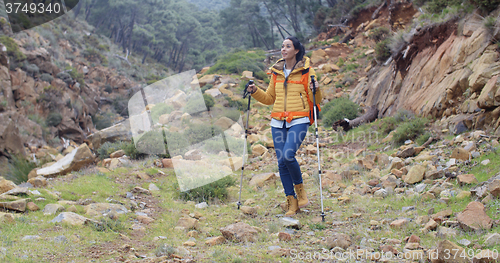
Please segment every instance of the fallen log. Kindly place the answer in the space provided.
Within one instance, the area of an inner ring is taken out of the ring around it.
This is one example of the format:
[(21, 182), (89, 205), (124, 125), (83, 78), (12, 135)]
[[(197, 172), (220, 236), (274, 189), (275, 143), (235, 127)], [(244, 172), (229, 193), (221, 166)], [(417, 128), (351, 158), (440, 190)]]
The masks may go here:
[(358, 126), (362, 125), (362, 124), (371, 122), (377, 119), (378, 114), (378, 110), (376, 106), (374, 105), (367, 110), (367, 112), (360, 116), (352, 120), (345, 118), (336, 122), (332, 125), (332, 128), (337, 131), (338, 127), (342, 127), (344, 131), (347, 131)]

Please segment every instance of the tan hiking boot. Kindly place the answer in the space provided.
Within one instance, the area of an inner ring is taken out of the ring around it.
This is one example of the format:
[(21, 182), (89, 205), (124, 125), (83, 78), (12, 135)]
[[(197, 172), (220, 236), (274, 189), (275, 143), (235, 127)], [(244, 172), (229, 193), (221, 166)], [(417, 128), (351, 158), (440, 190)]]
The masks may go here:
[(302, 184), (298, 184), (294, 186), (298, 199), (298, 207), (301, 208), (306, 207), (308, 204), (309, 206), (309, 201), (306, 195), (306, 194), (303, 183)]
[(298, 200), (293, 195), (289, 195), (288, 197), (287, 195), (287, 202), (289, 210), (285, 213), (285, 216), (292, 216), (296, 214), (299, 210), (298, 205)]

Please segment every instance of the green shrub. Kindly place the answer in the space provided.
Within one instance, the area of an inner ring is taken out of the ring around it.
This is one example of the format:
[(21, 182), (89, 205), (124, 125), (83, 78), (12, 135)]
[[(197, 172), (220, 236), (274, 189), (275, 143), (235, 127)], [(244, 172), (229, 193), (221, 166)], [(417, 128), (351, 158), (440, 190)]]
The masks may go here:
[(140, 152), (146, 154), (151, 154), (160, 155), (169, 158), (170, 156), (167, 148), (167, 144), (162, 130), (152, 130), (145, 133), (136, 143), (136, 149)]
[(226, 109), (225, 111), (224, 109), (223, 116), (224, 116), (236, 122), (240, 119), (241, 115), (239, 110), (230, 109)]
[(203, 94), (204, 102), (208, 110), (210, 110), (215, 104), (214, 100), (212, 96), (207, 94)]
[(388, 37), (391, 30), (385, 27), (379, 27), (372, 30), (369, 35), (370, 38), (375, 41), (378, 42)]
[(52, 126), (55, 127), (61, 123), (62, 119), (62, 115), (58, 112), (50, 112), (46, 120), (46, 125), (50, 127)]
[(244, 71), (248, 71), (257, 72), (265, 70), (265, 66), (263, 62), (266, 58), (265, 52), (261, 50), (256, 50), (254, 51), (237, 51), (226, 54), (218, 58), (216, 63), (208, 70), (207, 74), (221, 73), (222, 74), (232, 74), (230, 73), (240, 74)]
[(423, 144), (433, 135), (430, 134), (432, 133), (426, 132), (423, 134), (419, 135), (415, 141), (419, 146)]
[(190, 144), (193, 145), (198, 143), (209, 139), (220, 134), (223, 131), (217, 126), (215, 126), (203, 124), (190, 124), (190, 127), (184, 132), (184, 136), (188, 139)]
[(5, 35), (1, 35), (3, 36), (0, 36), (0, 42), (5, 45), (6, 49), (7, 49), (7, 53), (9, 57), (13, 58), (14, 61), (22, 61), (26, 59), (26, 57), (23, 53), (19, 51), (19, 47), (13, 39)]
[(340, 97), (329, 102), (323, 107), (321, 113), (320, 111), (320, 116), (325, 127), (331, 127), (335, 122), (344, 118), (353, 119), (357, 117), (360, 111), (360, 107), (355, 103), (344, 97)]
[(194, 96), (189, 99), (188, 100), (183, 110), (184, 112), (189, 114), (192, 115), (202, 112), (206, 111), (207, 109), (205, 105), (204, 107), (204, 97), (202, 96), (197, 95), (195, 96)]
[(20, 156), (13, 155), (9, 161), (7, 173), (5, 175), (5, 179), (9, 180), (13, 182), (17, 185), (27, 181), (28, 179), (28, 175), (35, 167), (36, 169), (36, 164), (25, 159), (24, 157)]
[(172, 246), (167, 244), (162, 244), (162, 245), (158, 247), (155, 249), (155, 253), (156, 257), (165, 257), (169, 258), (172, 254), (176, 253), (176, 249)]
[(345, 62), (343, 58), (341, 57), (339, 57), (338, 60), (339, 61), (335, 64), (339, 67), (342, 67), (343, 66)]
[(58, 78), (62, 80), (67, 84), (70, 84), (71, 83), (73, 79), (69, 73), (65, 72), (60, 72), (55, 76)]
[(22, 68), (23, 70), (27, 72), (27, 74), (33, 77), (39, 74), (39, 68), (38, 66), (34, 64), (30, 64), (26, 63)]
[(53, 79), (54, 79), (52, 75), (47, 73), (42, 73), (44, 74), (41, 74), (40, 79), (43, 81), (47, 81), (45, 82), (51, 83)]
[(376, 44), (375, 49), (376, 58), (381, 61), (383, 61), (389, 58), (391, 54), (391, 51), (388, 45), (389, 45), (389, 39), (384, 39), (384, 40)]
[(128, 99), (118, 96), (113, 100), (112, 106), (113, 104), (113, 109), (114, 109), (116, 113), (122, 116), (127, 117), (128, 115)]
[(426, 118), (415, 118), (411, 120), (406, 122), (401, 123), (397, 128), (393, 135), (393, 141), (398, 145), (402, 145), (407, 140), (414, 140), (419, 136), (423, 134), (424, 132), (425, 127), (428, 121)]
[(483, 10), (487, 12), (491, 12), (491, 11), (495, 10), (500, 3), (500, 0), (471, 0), (470, 2), (475, 5), (480, 7)]
[(83, 86), (85, 83), (84, 79), (84, 75), (83, 73), (79, 73), (76, 68), (71, 67), (67, 67), (66, 69), (68, 74), (70, 75), (72, 79), (74, 79), (78, 82)]
[(157, 103), (159, 104), (155, 104), (155, 106), (151, 108), (151, 116), (153, 123), (158, 123), (159, 121), (159, 117), (162, 115), (171, 113), (174, 110), (172, 106), (165, 103)]
[(110, 112), (107, 112), (103, 113), (99, 113), (92, 115), (92, 120), (97, 130), (101, 130), (109, 127), (113, 125), (114, 114)]
[(126, 229), (124, 225), (121, 220), (117, 219), (112, 219), (108, 217), (103, 217), (97, 222), (91, 221), (91, 225), (94, 230), (100, 232), (113, 232), (118, 233)]
[(267, 74), (263, 71), (256, 71), (258, 72), (254, 72), (254, 75), (257, 79), (264, 80), (268, 78)]
[[(451, 6), (457, 6), (462, 4), (463, 0), (431, 0), (427, 2), (427, 10), (432, 13), (438, 14), (442, 12), (446, 7)], [(491, 2), (493, 1), (487, 0), (482, 1), (485, 2)]]
[(228, 102), (229, 103), (229, 107), (236, 108), (240, 111), (246, 111), (248, 107), (248, 104), (244, 102), (248, 100), (241, 99), (239, 100), (234, 100), (230, 97), (226, 96), (225, 98)]
[(102, 144), (100, 148), (96, 151), (97, 155), (101, 160), (109, 157), (110, 154), (116, 151), (120, 150), (124, 150), (126, 155), (132, 159), (138, 159), (144, 155), (142, 154), (136, 150), (135, 146), (132, 142), (122, 141), (118, 141), (116, 142), (106, 142)]
[(201, 92), (204, 94), (206, 90), (212, 89), (213, 87), (213, 85), (211, 84), (207, 84), (202, 87), (201, 88)]
[[(185, 192), (181, 192), (177, 189), (177, 193), (180, 199), (185, 200), (189, 200), (197, 202), (210, 201), (216, 199), (220, 200), (224, 200), (228, 197), (228, 193), (227, 188), (234, 185), (236, 180), (229, 176), (225, 177), (221, 179), (206, 185), (193, 189), (189, 190)], [(178, 189), (178, 186), (175, 188)]]

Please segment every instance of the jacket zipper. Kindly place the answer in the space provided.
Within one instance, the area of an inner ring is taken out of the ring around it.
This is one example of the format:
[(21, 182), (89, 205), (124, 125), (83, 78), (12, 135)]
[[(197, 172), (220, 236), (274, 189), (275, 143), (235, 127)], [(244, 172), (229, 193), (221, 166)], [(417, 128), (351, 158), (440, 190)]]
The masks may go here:
[(303, 107), (305, 110), (305, 105), (303, 97), (301, 93), (300, 92), (301, 101), (302, 100)]

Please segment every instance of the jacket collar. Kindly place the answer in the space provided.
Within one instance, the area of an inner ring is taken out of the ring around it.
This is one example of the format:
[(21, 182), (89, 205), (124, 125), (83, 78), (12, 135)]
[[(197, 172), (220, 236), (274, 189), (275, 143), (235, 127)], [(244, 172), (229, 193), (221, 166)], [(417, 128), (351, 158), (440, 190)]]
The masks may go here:
[[(308, 68), (309, 68), (310, 61), (309, 58), (304, 56), (303, 59), (296, 64), (294, 69), (293, 72), (294, 72), (297, 70), (302, 70)], [(278, 73), (284, 74), (283, 72), (284, 70), (285, 60), (282, 58), (276, 62), (270, 69)]]

